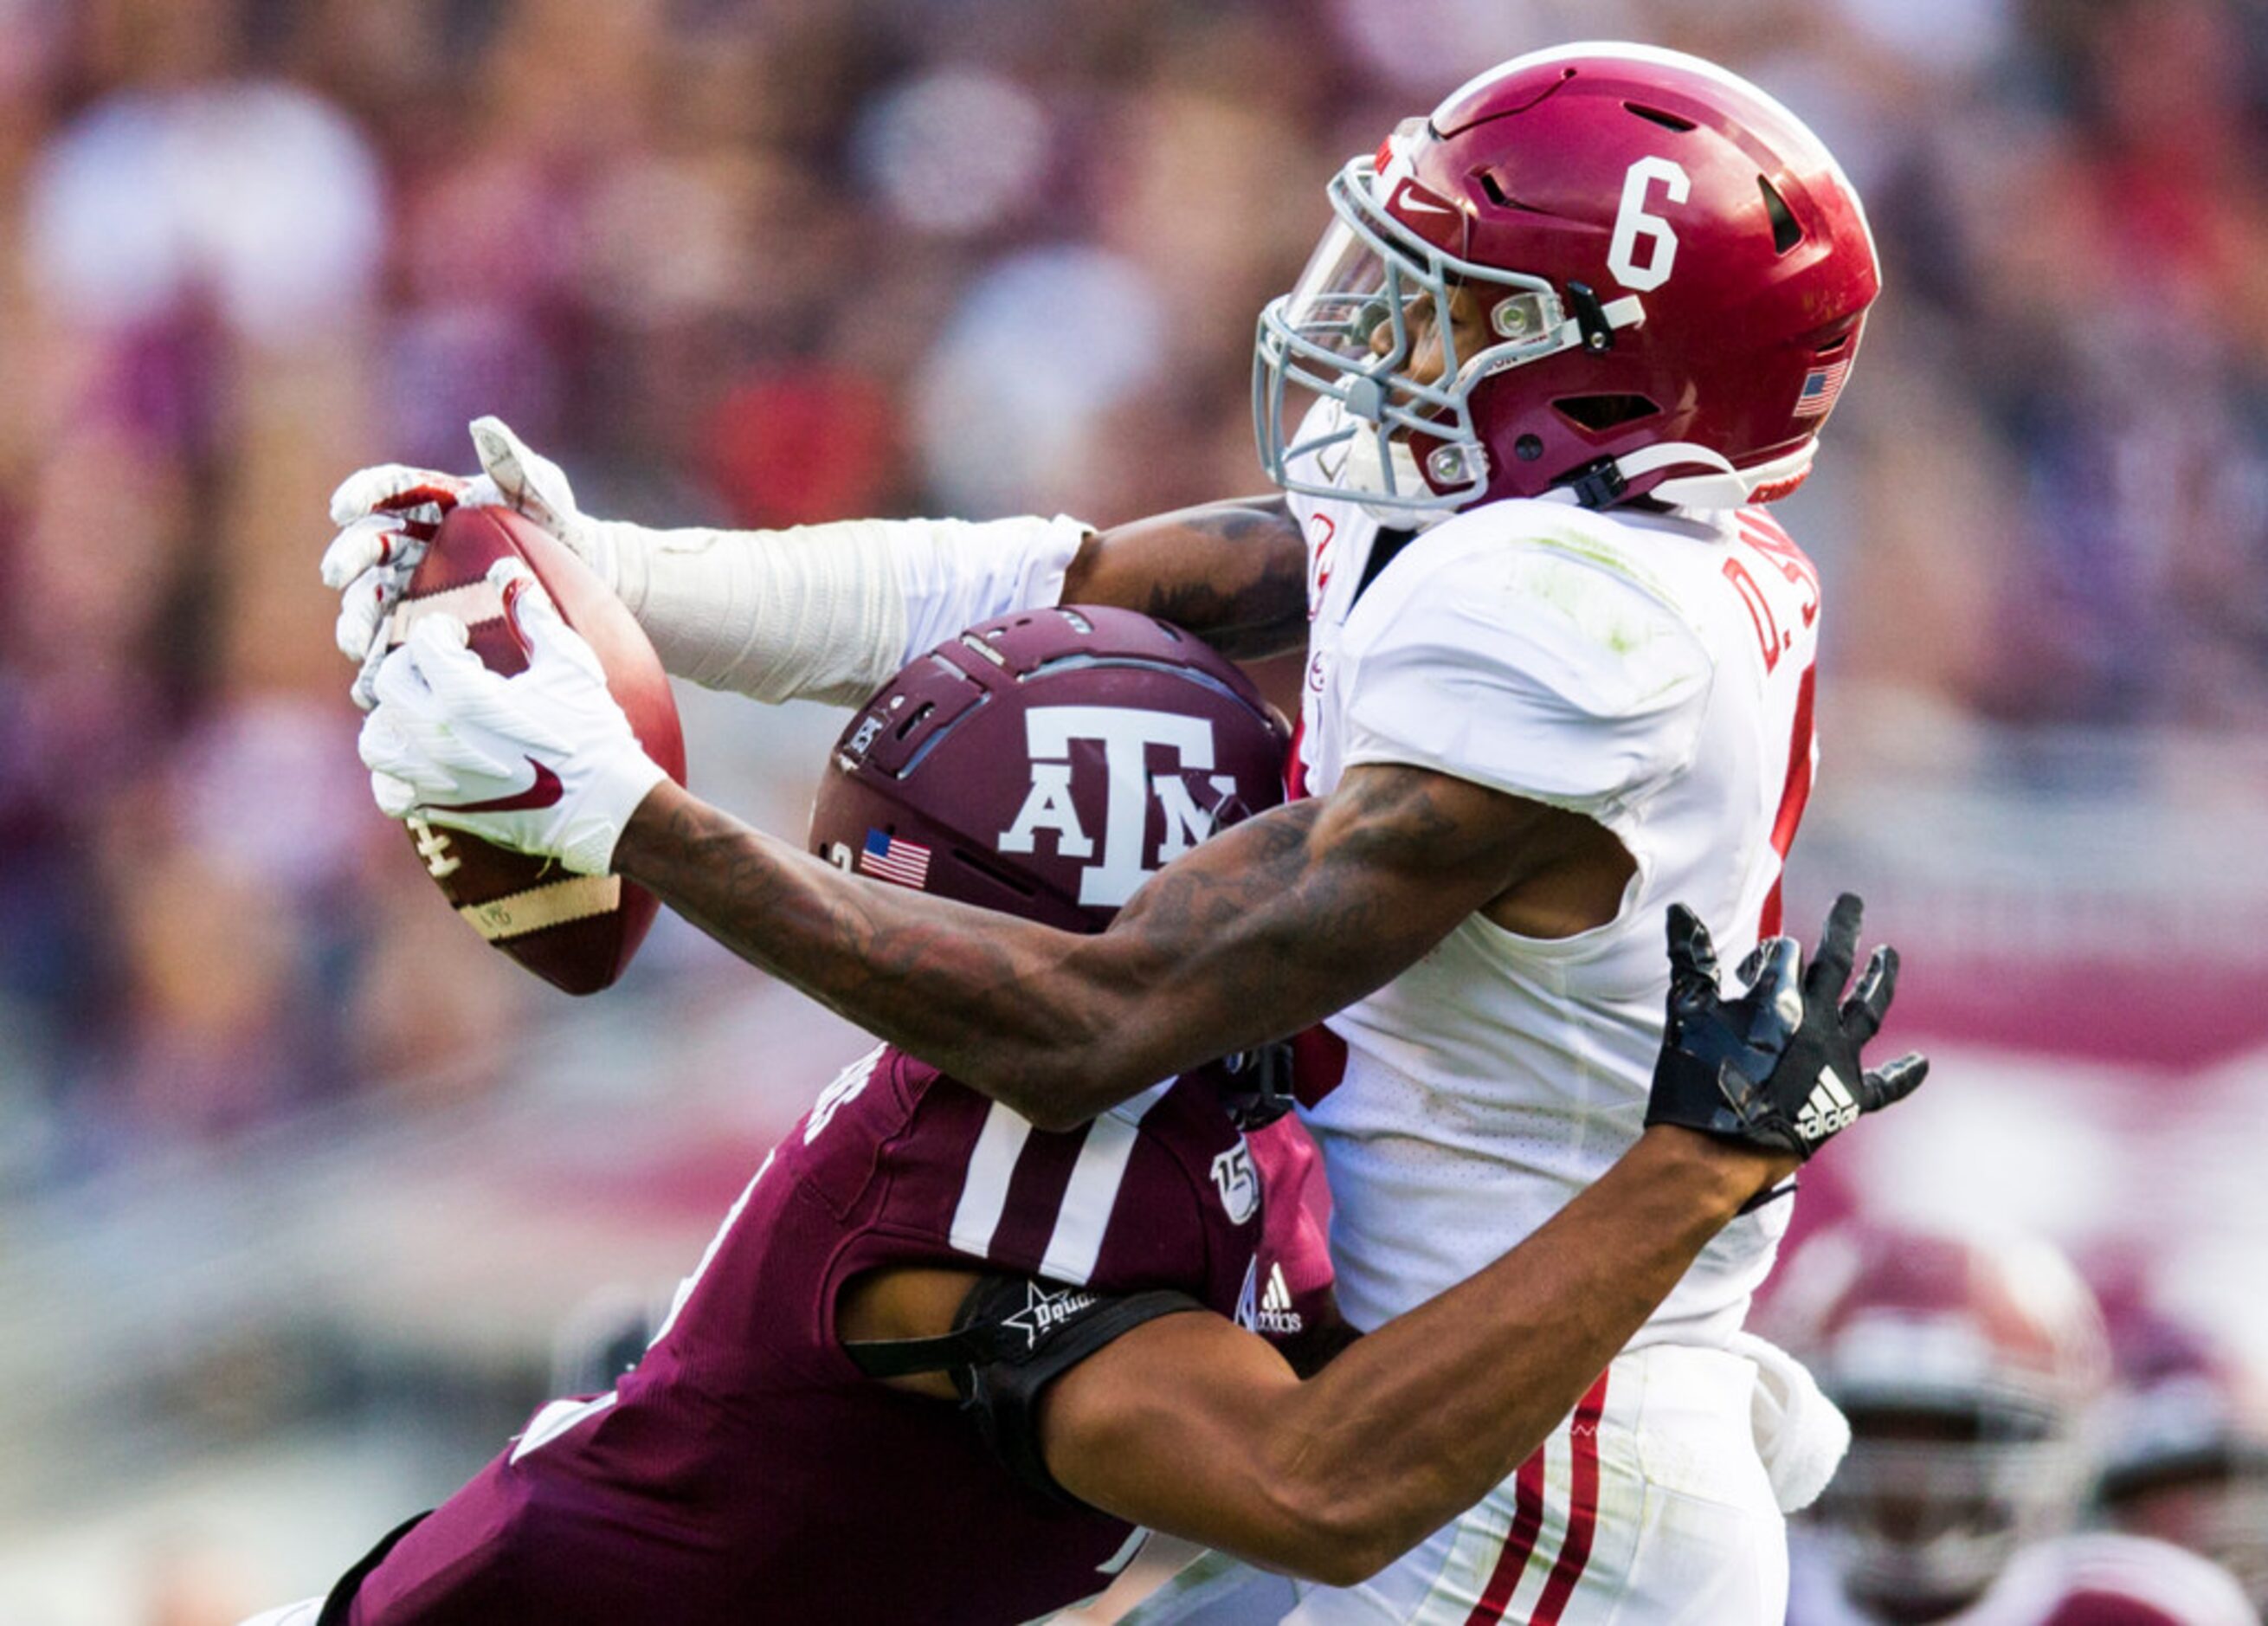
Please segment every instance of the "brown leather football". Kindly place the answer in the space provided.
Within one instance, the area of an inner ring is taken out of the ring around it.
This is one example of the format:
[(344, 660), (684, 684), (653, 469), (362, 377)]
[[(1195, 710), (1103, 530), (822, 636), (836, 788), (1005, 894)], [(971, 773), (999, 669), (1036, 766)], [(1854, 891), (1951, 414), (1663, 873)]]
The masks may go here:
[[(485, 577), (492, 563), (517, 552), (541, 580), (567, 623), (593, 646), (607, 675), (608, 687), (647, 754), (679, 784), (686, 778), (682, 735), (674, 697), (658, 656), (627, 608), (566, 547), (517, 512), (497, 506), (460, 506), (450, 512), (414, 575), (387, 630), (388, 647), (398, 646), (421, 617), (446, 610), (467, 624), (472, 650), (490, 669), (508, 676), (525, 670), (526, 660), (503, 617), (502, 600)], [(659, 905), (652, 895), (618, 876), (577, 876), (552, 861), (512, 853), (471, 835), (411, 818), (407, 826), (418, 858), (460, 917), (493, 945), (540, 977), (571, 994), (586, 994), (608, 987), (621, 976), (652, 925)]]

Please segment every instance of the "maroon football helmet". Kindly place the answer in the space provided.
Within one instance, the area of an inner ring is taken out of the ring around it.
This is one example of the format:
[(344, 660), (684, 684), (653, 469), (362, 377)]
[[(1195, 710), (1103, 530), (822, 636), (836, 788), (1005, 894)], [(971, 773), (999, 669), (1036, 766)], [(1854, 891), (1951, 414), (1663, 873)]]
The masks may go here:
[(2045, 1243), (1854, 1223), (1813, 1238), (1793, 1260), (1774, 1304), (1779, 1336), (1807, 1364), (1852, 1425), (1852, 1449), (1815, 1509), (1846, 1592), (1883, 1619), (1935, 1620), (1984, 1593), (2023, 1544), (2066, 1528), (2080, 1511), (2090, 1467), (2086, 1425), (2110, 1374), (2108, 1341), (2094, 1297), (2064, 1256)]
[[(1808, 473), (1816, 436), (1844, 384), (1880, 274), (1860, 201), (1828, 151), (1800, 120), (1754, 85), (1702, 59), (1645, 46), (1594, 42), (1532, 54), (1483, 74), (1338, 174), (1327, 189), (1336, 218), (1293, 291), (1266, 308), (1257, 340), (1254, 406), (1263, 460), (1285, 489), (1329, 496), (1360, 490), (1373, 506), (1424, 511), (1567, 487), (1594, 507), (1646, 493), (1684, 506), (1726, 507), (1784, 495)], [(1320, 397), (1303, 423), (1287, 424), (1287, 385)]]
[(839, 740), (814, 805), (812, 850), (850, 871), (1071, 930), (1100, 931), (1149, 874), (1218, 830), (1279, 802), (1287, 735), (1282, 723), (1240, 670), (1192, 635), (1140, 613), (1102, 607), (1033, 609), (979, 625), (911, 662), (858, 711)]

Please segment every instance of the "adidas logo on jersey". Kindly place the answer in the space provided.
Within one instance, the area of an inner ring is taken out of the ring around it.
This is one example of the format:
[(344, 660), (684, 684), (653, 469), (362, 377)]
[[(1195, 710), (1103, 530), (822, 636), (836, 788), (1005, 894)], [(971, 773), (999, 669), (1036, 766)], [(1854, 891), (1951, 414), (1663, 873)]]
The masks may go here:
[(1292, 1307), (1293, 1299), (1278, 1262), (1271, 1262), (1265, 1289), (1261, 1296), (1256, 1321), (1257, 1331), (1281, 1335), (1296, 1334), (1304, 1329), (1304, 1318)]
[(1264, 1290), (1258, 1283), (1258, 1257), (1256, 1253), (1248, 1267), (1233, 1319), (1242, 1328), (1264, 1334), (1292, 1335), (1304, 1331), (1304, 1318), (1292, 1307), (1293, 1298), (1279, 1264), (1271, 1261)]
[(1860, 1117), (1860, 1110), (1853, 1097), (1830, 1068), (1822, 1068), (1811, 1094), (1798, 1116), (1795, 1127), (1798, 1134), (1808, 1144), (1815, 1145), (1850, 1126)]

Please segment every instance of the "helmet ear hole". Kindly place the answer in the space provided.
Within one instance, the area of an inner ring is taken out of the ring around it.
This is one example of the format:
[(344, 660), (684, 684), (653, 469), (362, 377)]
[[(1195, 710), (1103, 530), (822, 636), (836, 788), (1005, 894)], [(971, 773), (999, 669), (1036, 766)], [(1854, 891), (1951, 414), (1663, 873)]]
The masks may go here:
[(1772, 228), (1775, 255), (1785, 255), (1803, 240), (1803, 230), (1783, 197), (1768, 178), (1759, 174), (1758, 183)]
[(1659, 412), (1659, 405), (1646, 395), (1631, 394), (1604, 394), (1556, 399), (1553, 409), (1580, 429), (1598, 435)]
[(1022, 900), (1027, 905), (1040, 896), (1040, 889), (1028, 879), (1017, 874), (1007, 866), (992, 861), (985, 854), (957, 844), (952, 850), (949, 857), (1012, 897)]

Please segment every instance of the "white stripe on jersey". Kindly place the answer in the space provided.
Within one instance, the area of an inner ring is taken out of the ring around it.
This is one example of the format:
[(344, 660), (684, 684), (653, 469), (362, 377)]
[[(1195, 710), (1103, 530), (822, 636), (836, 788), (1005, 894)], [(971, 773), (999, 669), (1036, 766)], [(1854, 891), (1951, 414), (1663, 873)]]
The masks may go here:
[(239, 1626), (315, 1626), (328, 1600), (319, 1597), (266, 1611), (246, 1619)]
[(1030, 1122), (1003, 1105), (992, 1103), (971, 1155), (963, 1188), (952, 1222), (949, 1240), (954, 1249), (982, 1257), (988, 1256), (1006, 1205), (1010, 1184), (1032, 1127)]
[(1173, 1086), (1170, 1079), (1130, 1098), (1091, 1123), (1069, 1182), (1039, 1270), (1043, 1277), (1083, 1286), (1093, 1273), (1138, 1135), (1141, 1117)]
[(529, 1452), (541, 1448), (588, 1418), (611, 1408), (618, 1401), (618, 1392), (612, 1390), (592, 1399), (557, 1399), (545, 1404), (531, 1421), (510, 1454), (509, 1462), (517, 1463)]

